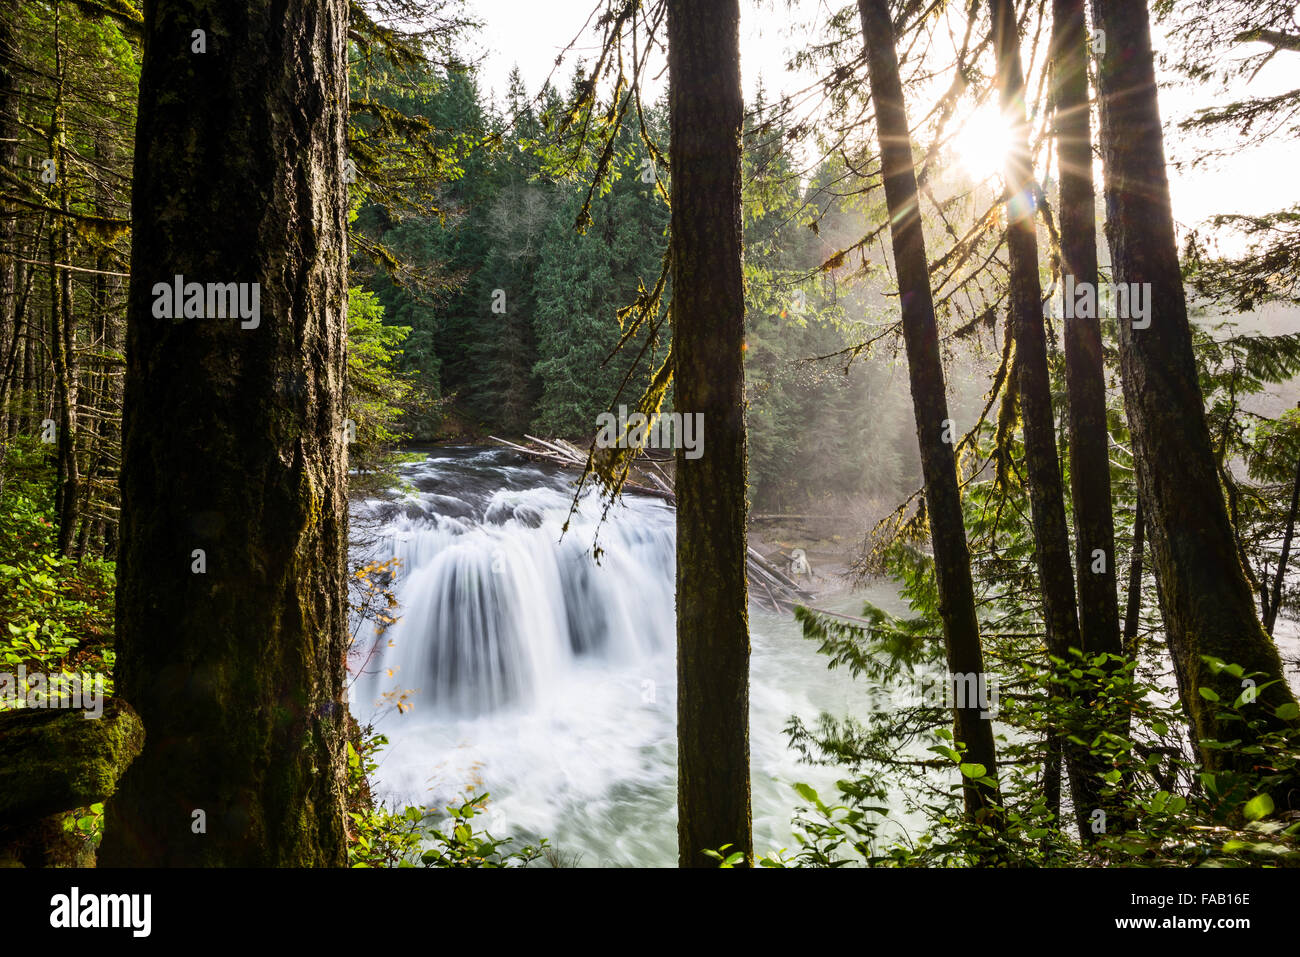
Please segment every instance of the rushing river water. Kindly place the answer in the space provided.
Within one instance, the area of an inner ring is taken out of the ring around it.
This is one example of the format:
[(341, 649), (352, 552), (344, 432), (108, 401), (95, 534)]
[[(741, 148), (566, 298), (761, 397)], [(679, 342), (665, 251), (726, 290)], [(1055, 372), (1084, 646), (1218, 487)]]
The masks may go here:
[[(355, 505), (354, 522), (374, 539), (353, 549), (368, 559), (400, 558), (398, 621), (388, 629), (352, 689), (353, 712), (390, 738), (375, 784), (385, 800), (442, 808), (468, 791), (491, 793), (486, 822), (491, 833), (547, 839), (569, 860), (584, 865), (670, 866), (676, 862), (675, 796), (674, 515), (657, 499), (628, 496), (599, 529), (600, 564), (591, 557), (600, 504), (585, 500), (562, 538), (572, 499), (573, 474), (533, 464), (509, 452), (479, 449), (441, 449), (402, 471), (413, 492)], [(827, 794), (842, 771), (799, 763), (782, 729), (792, 714), (812, 721), (823, 710), (841, 717), (867, 708), (861, 689), (841, 671), (831, 671), (791, 618), (753, 609), (751, 613), (751, 758), (755, 843), (760, 852), (792, 846), (793, 782), (807, 782)], [(904, 608), (887, 585), (825, 604), (832, 610), (858, 612), (865, 597), (894, 612)], [(412, 690), (405, 712), (380, 699), (384, 692)]]

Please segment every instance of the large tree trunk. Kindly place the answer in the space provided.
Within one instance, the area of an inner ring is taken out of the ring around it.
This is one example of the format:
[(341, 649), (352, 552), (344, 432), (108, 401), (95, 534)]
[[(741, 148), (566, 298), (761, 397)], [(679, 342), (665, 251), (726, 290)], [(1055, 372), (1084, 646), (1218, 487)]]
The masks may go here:
[[(949, 427), (946, 391), (912, 153), (912, 146), (887, 0), (858, 0), (882, 156), (883, 180), (890, 221), (918, 442), (920, 450), (948, 664), (950, 675), (985, 675), (953, 445), (943, 439)], [(980, 702), (958, 699), (955, 711), (955, 738), (966, 746), (964, 761), (985, 765), (992, 787), (963, 779), (966, 812), (973, 817), (998, 800), (995, 744), (990, 717), (981, 715)]]
[[(117, 603), (117, 689), (143, 719), (147, 744), (109, 805), (100, 862), (109, 865), (341, 866), (346, 861), (343, 805), (346, 489), (343, 431), (346, 305), (345, 199), (342, 181), (348, 104), (345, 0), (255, 0), (239, 5), (157, 0), (146, 4), (134, 176), (132, 265), (128, 309), (121, 546)], [(169, 284), (180, 274), (187, 282), (260, 283), (260, 318), (158, 318), (155, 284)], [(207, 53), (191, 53), (192, 29), (205, 29)]]
[(752, 862), (748, 727), (749, 652), (746, 569), (746, 450), (743, 385), (744, 311), (741, 236), (741, 139), (743, 106), (739, 62), (739, 0), (669, 0), (667, 18), (670, 82), (673, 321), (673, 347), (676, 402), (683, 414), (701, 414), (708, 436), (702, 456), (689, 460), (680, 448), (676, 456), (677, 534), (676, 553), (679, 862), (683, 867), (715, 865), (702, 851), (730, 844)]
[[(1229, 703), (1242, 693), (1242, 682), (1225, 672), (1215, 676), (1200, 656), (1209, 655), (1264, 675), (1256, 710), (1268, 726), (1297, 726), (1271, 715), (1277, 705), (1294, 704), (1275, 646), (1262, 628), (1238, 555), (1215, 465), (1196, 370), (1173, 223), (1154, 70), (1149, 18), (1145, 0), (1093, 0), (1094, 24), (1106, 34), (1106, 48), (1099, 73), (1103, 152), (1106, 178), (1107, 230), (1117, 283), (1151, 283), (1149, 326), (1138, 329), (1131, 320), (1118, 319), (1122, 375), (1143, 508), (1148, 512), (1151, 552), (1163, 594), (1167, 635), (1178, 671), (1185, 676), (1184, 699), (1199, 739), (1252, 741), (1255, 734), (1239, 722), (1223, 723), (1216, 716), (1223, 706), (1200, 695), (1207, 688)], [(1208, 768), (1248, 767), (1254, 760), (1239, 749), (1201, 748), (1201, 755)]]

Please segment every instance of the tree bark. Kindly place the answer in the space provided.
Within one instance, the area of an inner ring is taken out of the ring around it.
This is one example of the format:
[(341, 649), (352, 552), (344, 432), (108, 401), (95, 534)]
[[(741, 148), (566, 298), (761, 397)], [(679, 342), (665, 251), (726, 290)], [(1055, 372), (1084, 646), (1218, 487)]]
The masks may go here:
[[(1071, 459), (1071, 485), (1076, 539), (1075, 562), (1079, 596), (1080, 637), (1085, 654), (1123, 654), (1119, 622), (1106, 403), (1106, 389), (1100, 320), (1096, 315), (1064, 319), (1064, 331)], [(1060, 174), (1059, 212), (1063, 275), (1073, 276), (1075, 286), (1085, 282), (1096, 291), (1098, 280), (1097, 233), (1087, 63), (1085, 0), (1054, 0), (1053, 77), (1055, 133)], [(1101, 552), (1103, 570), (1096, 571), (1095, 552)]]
[(1282, 600), (1284, 583), (1294, 534), (1298, 511), (1300, 511), (1300, 463), (1298, 463), (1296, 477), (1293, 483), (1292, 494), (1278, 567), (1272, 586), (1272, 595), (1263, 622), (1266, 631), (1272, 636)]
[(739, 74), (739, 0), (669, 0), (667, 21), (670, 86), (673, 325), (673, 353), (676, 401), (683, 414), (701, 414), (710, 435), (701, 458), (688, 459), (681, 448), (676, 452), (677, 540), (676, 550), (679, 862), (682, 867), (715, 866), (702, 852), (729, 844), (752, 864), (748, 726), (749, 644), (746, 569), (746, 446), (743, 385), (744, 313), (741, 226), (741, 143), (743, 100)]
[(1123, 636), (1126, 657), (1136, 657), (1136, 640), (1139, 628), (1142, 596), (1143, 559), (1145, 520), (1140, 496), (1135, 506), (1133, 539), (1130, 557), (1126, 609)]
[[(944, 437), (949, 427), (945, 385), (914, 166), (912, 146), (887, 0), (858, 0), (882, 158), (883, 179), (901, 304), (903, 329), (939, 595), (949, 675), (985, 674), (954, 450)], [(991, 786), (963, 779), (966, 814), (975, 819), (991, 805), (999, 805), (995, 741), (990, 718), (982, 716), (978, 702), (958, 701), (955, 710), (955, 738), (966, 746), (964, 761), (985, 765)]]
[[(1132, 321), (1118, 320), (1122, 376), (1143, 506), (1148, 511), (1151, 551), (1164, 598), (1167, 637), (1177, 670), (1185, 676), (1184, 703), (1193, 717), (1197, 739), (1254, 741), (1254, 733), (1237, 722), (1226, 724), (1217, 717), (1222, 707), (1199, 694), (1208, 688), (1229, 704), (1242, 692), (1242, 683), (1225, 672), (1215, 676), (1200, 656), (1210, 655), (1266, 676), (1258, 682), (1273, 681), (1256, 700), (1267, 727), (1296, 728), (1296, 722), (1277, 719), (1272, 709), (1296, 701), (1287, 684), (1277, 650), (1260, 624), (1236, 547), (1216, 469), (1197, 375), (1172, 217), (1147, 7), (1145, 0), (1093, 0), (1094, 22), (1108, 38), (1099, 76), (1108, 236), (1117, 283), (1150, 283), (1150, 326), (1136, 330)], [(1226, 767), (1249, 768), (1254, 759), (1238, 750), (1200, 747), (1202, 759), (1211, 771)]]
[[(346, 203), (342, 182), (348, 105), (345, 0), (251, 0), (246, 4), (156, 0), (146, 3), (133, 191), (133, 247), (128, 309), (121, 536), (117, 601), (117, 691), (139, 711), (147, 742), (108, 806), (100, 863), (121, 866), (342, 866), (346, 860), (343, 781), (346, 627), (346, 454), (343, 438), (346, 308)], [(260, 284), (260, 318), (249, 328), (240, 317), (159, 318), (155, 286), (177, 277), (206, 282)], [(206, 53), (191, 52), (195, 29), (206, 30)]]
[[(1012, 0), (991, 0), (993, 43), (998, 62), (998, 82), (1002, 109), (1012, 131), (1006, 169), (1007, 217), (1011, 322), (1015, 340), (1017, 383), (1022, 414), (1026, 472), (1037, 566), (1042, 594), (1048, 653), (1068, 660), (1070, 649), (1082, 649), (1053, 409), (1039, 268), (1035, 213), (1039, 200), (1032, 168), (1017, 19)], [(1087, 750), (1066, 740), (1062, 744), (1077, 823), (1084, 841), (1091, 835), (1088, 816), (1097, 805)]]
[[(13, 406), (17, 393), (18, 364), (15, 359), (20, 353), (20, 329), (17, 316), (17, 207), (6, 204), (0, 208), (0, 438), (12, 437), (17, 431), (17, 413)], [(17, 38), (9, 15), (0, 15), (0, 168), (18, 176), (19, 92), (16, 72)]]
[[(1097, 313), (1079, 315), (1074, 302), (1064, 301), (1063, 315), (1071, 463), (1070, 473), (1075, 535), (1075, 572), (1078, 584), (1078, 608), (1081, 651), (1087, 656), (1110, 655), (1112, 671), (1124, 656), (1119, 619), (1105, 378), (1100, 321)], [(1053, 0), (1052, 101), (1060, 181), (1059, 212), (1063, 301), (1078, 287), (1098, 290), (1097, 231), (1087, 61), (1088, 56), (1085, 0)], [(1102, 807), (1100, 774), (1105, 771), (1098, 761), (1088, 761), (1088, 771), (1077, 780), (1084, 793), (1076, 795), (1077, 811)], [(1129, 722), (1126, 713), (1105, 731), (1126, 736)], [(1080, 835), (1086, 843), (1093, 839), (1093, 828), (1083, 826), (1080, 815)], [(1090, 742), (1102, 728), (1088, 727), (1081, 736)], [(1109, 818), (1119, 820), (1114, 808), (1104, 807)]]
[(66, 164), (64, 138), (64, 109), (66, 73), (60, 34), (61, 5), (56, 1), (53, 6), (54, 25), (55, 87), (48, 139), (49, 154), (54, 164), (54, 187), (60, 211), (51, 227), (48, 244), (51, 323), (50, 329), (57, 414), (57, 472), (56, 513), (58, 517), (57, 547), (62, 555), (72, 554), (77, 518), (80, 481), (77, 453), (77, 433), (78, 371), (75, 322), (70, 270), (59, 266), (71, 263), (70, 201), (71, 191)]

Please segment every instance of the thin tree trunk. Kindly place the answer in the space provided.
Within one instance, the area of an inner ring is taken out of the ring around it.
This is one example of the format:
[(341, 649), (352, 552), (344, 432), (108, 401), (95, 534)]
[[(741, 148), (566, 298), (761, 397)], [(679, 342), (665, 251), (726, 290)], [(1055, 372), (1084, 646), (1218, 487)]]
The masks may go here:
[(57, 447), (58, 481), (56, 504), (58, 523), (57, 545), (61, 554), (70, 555), (74, 549), (79, 488), (77, 449), (77, 415), (78, 371), (75, 344), (75, 323), (70, 270), (59, 267), (70, 262), (71, 247), (70, 212), (70, 188), (65, 160), (64, 133), (64, 106), (66, 74), (61, 37), (61, 4), (56, 0), (53, 6), (53, 39), (55, 58), (55, 87), (48, 140), (49, 153), (54, 165), (54, 185), (61, 213), (52, 225), (48, 244), (51, 309), (50, 333), (54, 363), (55, 399), (58, 417)]
[[(1238, 722), (1225, 724), (1216, 717), (1224, 705), (1206, 699), (1199, 691), (1208, 689), (1230, 703), (1242, 692), (1241, 682), (1225, 672), (1214, 675), (1202, 656), (1211, 656), (1263, 675), (1258, 703), (1264, 726), (1295, 729), (1298, 722), (1274, 717), (1276, 706), (1295, 703), (1274, 644), (1261, 626), (1237, 551), (1216, 469), (1194, 360), (1170, 201), (1146, 0), (1092, 0), (1095, 24), (1108, 38), (1099, 73), (1103, 152), (1106, 176), (1107, 231), (1117, 282), (1130, 285), (1149, 283), (1149, 324), (1118, 320), (1122, 374), (1142, 501), (1149, 514), (1152, 552), (1166, 606), (1166, 628), (1171, 651), (1185, 677), (1184, 697), (1198, 739), (1253, 741), (1256, 733)], [(1241, 750), (1200, 747), (1202, 759), (1209, 770), (1231, 767), (1249, 768), (1255, 759)], [(1296, 800), (1282, 793), (1279, 805)]]
[[(979, 675), (986, 680), (953, 445), (943, 440), (949, 426), (946, 391), (921, 217), (910, 134), (887, 0), (859, 0), (858, 4), (867, 53), (871, 88), (881, 149), (884, 187), (890, 220), (918, 442), (920, 450), (948, 664), (950, 675)], [(995, 743), (990, 717), (982, 717), (980, 703), (958, 699), (955, 711), (955, 738), (966, 746), (964, 761), (983, 765), (993, 783), (987, 786), (964, 778), (964, 800), (967, 814), (975, 819), (990, 805), (999, 805)]]
[(1296, 477), (1293, 483), (1292, 495), (1278, 567), (1272, 586), (1272, 597), (1265, 614), (1264, 623), (1265, 630), (1272, 635), (1282, 601), (1283, 588), (1297, 517), (1297, 513), (1300, 508), (1300, 463), (1298, 463)]
[(676, 454), (677, 540), (678, 831), (681, 867), (715, 866), (702, 852), (729, 844), (752, 864), (748, 726), (749, 644), (746, 571), (746, 446), (743, 385), (744, 305), (741, 236), (741, 143), (743, 100), (739, 74), (739, 0), (669, 0), (667, 17), (670, 87), (673, 320), (673, 358), (677, 405), (683, 414), (701, 414), (710, 437), (701, 458), (689, 459), (680, 448)]
[[(1075, 535), (1075, 570), (1078, 584), (1080, 641), (1085, 656), (1110, 655), (1112, 671), (1125, 655), (1119, 621), (1105, 377), (1100, 321), (1096, 311), (1078, 310), (1069, 298), (1071, 290), (1082, 288), (1097, 292), (1099, 275), (1087, 61), (1087, 27), (1084, 0), (1053, 0), (1052, 94), (1060, 183), (1059, 209), (1065, 358), (1070, 436), (1071, 482)], [(1101, 765), (1093, 760), (1079, 783), (1085, 792), (1075, 797), (1081, 811), (1101, 807)], [(1101, 729), (1125, 737), (1130, 723), (1126, 713), (1112, 727), (1084, 729), (1083, 739), (1092, 741)], [(1092, 840), (1092, 828), (1079, 825), (1084, 842)], [(1106, 807), (1107, 816), (1116, 819), (1115, 808)]]
[(1126, 656), (1132, 658), (1136, 656), (1136, 640), (1139, 628), (1142, 599), (1143, 560), (1145, 519), (1140, 496), (1135, 506), (1133, 539), (1130, 557), (1126, 610), (1123, 634)]
[[(12, 437), (16, 432), (16, 413), (12, 405), (17, 391), (16, 379), (18, 374), (16, 358), (19, 353), (21, 331), (17, 319), (17, 207), (6, 204), (0, 208), (0, 363), (0, 437)], [(17, 40), (9, 15), (0, 15), (0, 169), (18, 175), (19, 93), (16, 74)]]
[[(76, 348), (76, 329), (70, 269), (58, 269), (58, 303), (54, 324), (57, 388), (59, 405), (58, 457), (60, 474), (58, 548), (63, 555), (73, 555), (81, 492), (81, 481), (78, 452), (79, 363)], [(68, 215), (70, 208), (70, 191), (65, 184), (61, 191), (61, 205), (64, 215), (58, 230), (59, 239), (57, 253), (60, 262), (67, 263), (71, 258), (71, 237)], [(51, 239), (52, 256), (56, 254)]]
[[(21, 391), (20, 430), (29, 429), (34, 431), (40, 420), (36, 398), (39, 372), (37, 361), (37, 352), (39, 323), (31, 321), (31, 293), (36, 281), (37, 270), (30, 265), (20, 264), (16, 274), (21, 278), (25, 278), (24, 293), (18, 311), (17, 325), (23, 328), (23, 374)], [(42, 226), (37, 231), (37, 236), (43, 227), (45, 217), (41, 216)], [(31, 258), (35, 260), (37, 251), (34, 247)]]
[[(1081, 649), (1069, 539), (1051, 393), (1036, 231), (1037, 187), (1033, 177), (1016, 14), (1011, 0), (990, 0), (1001, 106), (1012, 130), (1006, 177), (1011, 325), (1014, 329), (1017, 380), (1022, 418), (1031, 517), (1049, 653), (1068, 659), (1070, 649)], [(1088, 814), (1097, 806), (1086, 748), (1062, 742), (1079, 832), (1088, 839)]]
[[(1100, 322), (1095, 314), (1064, 319), (1064, 330), (1071, 452), (1071, 484), (1076, 535), (1075, 564), (1078, 583), (1081, 642), (1084, 653), (1123, 655), (1119, 624), (1105, 379)], [(1094, 291), (1098, 288), (1097, 235), (1087, 64), (1085, 0), (1055, 0), (1053, 78), (1055, 129), (1061, 180), (1059, 210), (1063, 275), (1073, 276), (1073, 285), (1087, 284)]]
[[(146, 2), (134, 176), (117, 618), (117, 688), (145, 722), (146, 744), (107, 806), (101, 863), (118, 866), (342, 866), (346, 860), (343, 782), (346, 634), (346, 453), (343, 441), (346, 305), (346, 203), (342, 180), (348, 107), (345, 0), (261, 0), (196, 8), (183, 0)], [(259, 284), (260, 310), (244, 317), (165, 318), (154, 311), (177, 274), (187, 282), (224, 283)], [(207, 53), (191, 53), (190, 27), (206, 29)]]

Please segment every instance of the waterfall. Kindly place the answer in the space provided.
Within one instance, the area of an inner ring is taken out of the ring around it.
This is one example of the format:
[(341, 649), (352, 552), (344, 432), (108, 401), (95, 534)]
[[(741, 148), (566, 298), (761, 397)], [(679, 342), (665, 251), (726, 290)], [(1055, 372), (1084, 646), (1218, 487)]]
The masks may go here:
[[(660, 500), (629, 496), (600, 523), (600, 501), (585, 499), (571, 517), (574, 475), (499, 450), (440, 449), (401, 470), (406, 489), (388, 497), (353, 504), (353, 558), (366, 562), (400, 561), (390, 586), (398, 600), (394, 623), (375, 639), (370, 622), (357, 623), (357, 644), (374, 650), (362, 668), (354, 662), (350, 700), (354, 716), (390, 738), (373, 783), (385, 802), (440, 808), (469, 794), (491, 793), (482, 822), (494, 836), (543, 837), (584, 864), (672, 865), (676, 857), (676, 710), (673, 511)], [(786, 723), (795, 712), (811, 720), (823, 709), (842, 716), (863, 705), (861, 691), (843, 671), (831, 672), (792, 618), (751, 611), (751, 756), (755, 838), (761, 847), (789, 846), (794, 781), (807, 781), (831, 794), (840, 770), (804, 766), (787, 746)], [(861, 612), (859, 601), (840, 599), (844, 611)], [(409, 691), (399, 710), (391, 695)]]
[[(672, 512), (656, 501), (631, 501), (599, 530), (600, 561), (592, 549), (601, 505), (588, 495), (564, 532), (572, 501), (569, 477), (509, 463), (509, 453), (479, 453), (471, 458), (481, 470), (468, 488), (462, 459), (426, 461), (410, 475), (420, 490), (399, 502), (405, 508), (387, 521), (372, 554), (399, 559), (395, 590), (400, 603), (400, 619), (386, 631), (368, 667), (415, 691), (412, 709), (446, 717), (474, 716), (510, 706), (532, 707), (544, 702), (582, 658), (629, 665), (670, 651), (673, 643), (673, 590), (674, 537)], [(380, 520), (393, 503), (366, 503), (371, 514)], [(443, 483), (457, 483), (455, 496), (437, 491)], [(511, 488), (526, 477), (534, 487)], [(491, 489), (492, 477), (508, 485)], [(378, 689), (363, 678), (367, 691)]]

